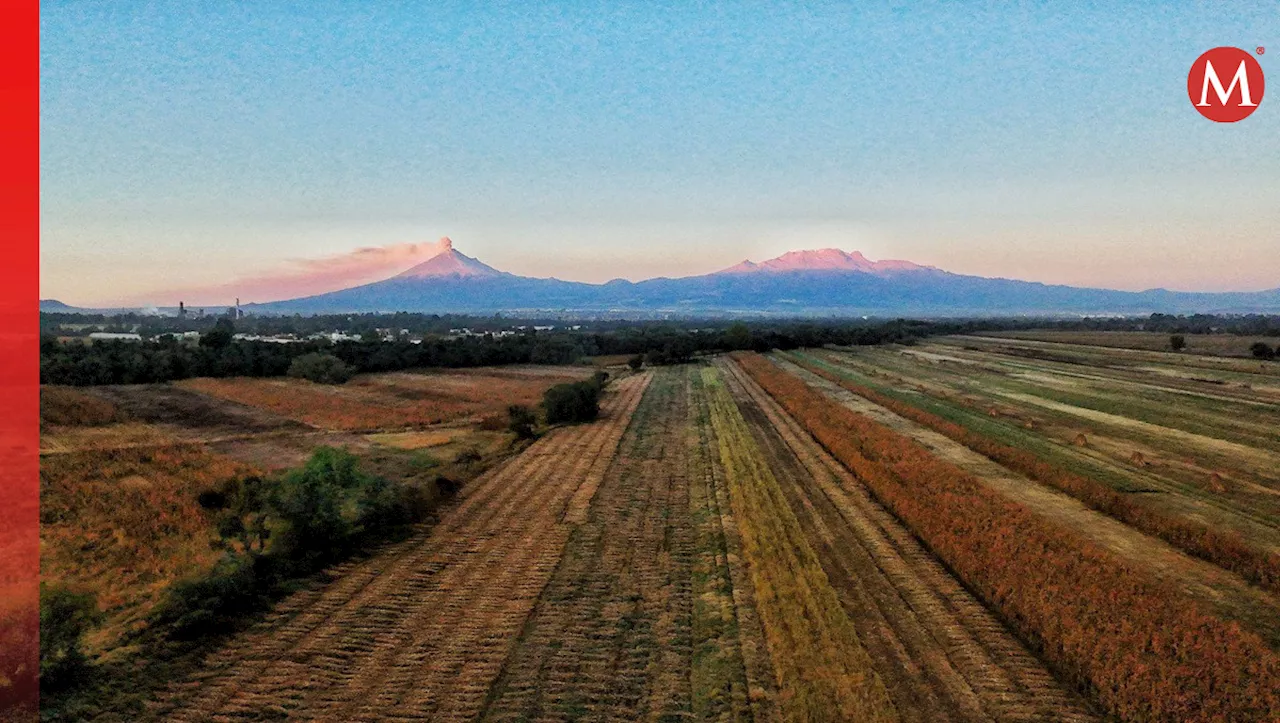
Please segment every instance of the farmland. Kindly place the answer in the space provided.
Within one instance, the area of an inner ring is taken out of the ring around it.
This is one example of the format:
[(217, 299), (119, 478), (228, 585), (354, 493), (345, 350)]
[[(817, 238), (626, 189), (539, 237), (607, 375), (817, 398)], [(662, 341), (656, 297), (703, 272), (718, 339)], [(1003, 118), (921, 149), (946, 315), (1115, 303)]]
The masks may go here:
[[(509, 434), (479, 429), (479, 419), (505, 408), (505, 398), (534, 405), (542, 390), (562, 379), (582, 379), (589, 370), (550, 367), (535, 369), (476, 369), (446, 374), (406, 373), (358, 377), (356, 384), (382, 393), (362, 392), (369, 405), (391, 407), (410, 389), (424, 398), (451, 400), (448, 425), (426, 425), (432, 418), (393, 413), (375, 426), (398, 431), (366, 436), (346, 431), (340, 421), (329, 429), (279, 414), (268, 405), (256, 407), (177, 385), (163, 384), (76, 388), (49, 386), (42, 389), (41, 440), (41, 578), (48, 584), (92, 593), (105, 618), (83, 640), (88, 653), (101, 663), (115, 663), (137, 652), (137, 637), (147, 629), (149, 617), (175, 583), (209, 571), (222, 554), (214, 544), (218, 537), (214, 516), (198, 503), (199, 494), (219, 489), (229, 481), (299, 466), (322, 444), (358, 452), (367, 468), (423, 489), (428, 498), (440, 496), (433, 479), (442, 475), (462, 482), (511, 453)], [(298, 381), (299, 395), (319, 385)], [(422, 438), (406, 444), (395, 435), (418, 435)], [(315, 404), (337, 419), (334, 407)], [(237, 380), (216, 380), (236, 389)]]
[(178, 386), (269, 412), (319, 428), (348, 431), (369, 431), (389, 428), (424, 427), (473, 416), (504, 412), (507, 404), (533, 405), (540, 401), (543, 390), (552, 383), (575, 380), (585, 375), (580, 371), (567, 368), (531, 368), (523, 370), (464, 370), (432, 373), (398, 372), (362, 376), (348, 384), (336, 387), (294, 379), (197, 379), (181, 382)]
[[(289, 380), (235, 379), (53, 392), (45, 454), (47, 489), (81, 528), (64, 527), (45, 550), (73, 550), (74, 532), (123, 509), (170, 509), (162, 520), (94, 533), (112, 541), (77, 561), (87, 581), (112, 591), (95, 573), (123, 563), (128, 534), (155, 540), (155, 559), (197, 566), (209, 523), (182, 490), (298, 457), (311, 444), (344, 442), (383, 475), (411, 475), (422, 454), (445, 466), (477, 450), (486, 461), (428, 524), (366, 556), (340, 562), (242, 631), (219, 643), (119, 719), (228, 720), (265, 718), (452, 721), (699, 720), (711, 721), (1270, 720), (1280, 714), (1279, 467), (1280, 374), (1251, 360), (999, 336), (942, 337), (924, 344), (732, 354), (634, 372), (614, 366), (596, 421), (551, 427), (523, 446), (483, 422), (513, 402), (534, 405), (547, 385), (585, 375), (565, 367), (364, 375), (342, 388)], [(118, 611), (93, 644), (135, 626), (148, 600), (112, 599)], [(156, 591), (172, 576), (139, 550), (137, 567), (152, 570)], [(118, 597), (144, 587), (130, 579), (118, 583)], [(94, 454), (111, 463), (89, 469)]]

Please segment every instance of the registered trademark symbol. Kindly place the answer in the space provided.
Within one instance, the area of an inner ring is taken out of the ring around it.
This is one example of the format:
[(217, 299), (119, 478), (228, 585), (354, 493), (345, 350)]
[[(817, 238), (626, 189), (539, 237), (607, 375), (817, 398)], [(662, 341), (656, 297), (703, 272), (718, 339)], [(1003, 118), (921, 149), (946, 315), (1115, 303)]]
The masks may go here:
[(1263, 55), (1265, 52), (1265, 47), (1259, 45), (1256, 49), (1256, 54), (1259, 55)]

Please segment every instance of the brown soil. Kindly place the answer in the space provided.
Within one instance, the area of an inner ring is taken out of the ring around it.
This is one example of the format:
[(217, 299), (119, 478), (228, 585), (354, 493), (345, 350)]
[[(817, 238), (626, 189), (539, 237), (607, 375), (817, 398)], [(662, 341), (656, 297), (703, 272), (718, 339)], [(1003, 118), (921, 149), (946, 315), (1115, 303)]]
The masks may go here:
[(91, 392), (114, 403), (121, 412), (133, 420), (172, 428), (176, 433), (195, 434), (236, 434), (257, 433), (287, 429), (298, 430), (308, 429), (305, 425), (249, 406), (217, 399), (169, 384), (97, 386)]

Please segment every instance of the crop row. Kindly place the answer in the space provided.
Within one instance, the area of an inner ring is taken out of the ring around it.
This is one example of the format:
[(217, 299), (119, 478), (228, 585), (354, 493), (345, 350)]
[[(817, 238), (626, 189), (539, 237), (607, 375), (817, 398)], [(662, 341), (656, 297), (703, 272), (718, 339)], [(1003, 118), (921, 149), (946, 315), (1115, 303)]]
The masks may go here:
[(784, 720), (807, 721), (830, 719), (869, 721), (891, 721), (899, 719), (884, 686), (786, 500), (773, 473), (761, 457), (743, 417), (714, 369), (705, 369), (702, 381), (708, 398), (711, 422), (727, 477), (733, 510), (741, 533), (744, 555), (749, 563), (756, 600), (777, 677), (781, 712)]
[(934, 457), (923, 446), (831, 400), (757, 354), (735, 354), (738, 363), (937, 554), (1053, 664), (1123, 721), (1172, 720), (1186, 721), (1269, 720), (1280, 714), (1280, 659), (1258, 636), (1206, 614), (1180, 593), (1069, 530), (1005, 498), (955, 466)]
[(1188, 553), (1237, 573), (1253, 583), (1270, 590), (1280, 592), (1280, 555), (1250, 544), (1237, 532), (1215, 528), (1203, 522), (1164, 513), (1118, 492), (1109, 485), (1058, 467), (1029, 452), (1006, 445), (939, 416), (855, 382), (806, 359), (797, 357), (792, 360), (806, 369), (902, 416), (927, 427), (1009, 468), (1070, 495), (1092, 508), (1150, 535), (1155, 536)]

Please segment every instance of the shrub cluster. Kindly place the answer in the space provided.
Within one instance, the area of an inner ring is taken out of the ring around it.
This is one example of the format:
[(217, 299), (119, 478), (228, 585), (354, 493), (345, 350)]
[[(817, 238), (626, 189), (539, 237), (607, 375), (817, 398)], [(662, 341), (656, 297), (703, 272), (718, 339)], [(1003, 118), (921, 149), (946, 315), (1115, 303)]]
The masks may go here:
[(1280, 353), (1280, 344), (1274, 349), (1264, 342), (1256, 342), (1249, 347), (1252, 354), (1255, 358), (1266, 360), (1271, 360), (1276, 358)]
[(192, 639), (227, 630), (244, 614), (263, 608), (286, 580), (316, 571), (372, 542), (389, 536), (415, 518), (410, 491), (383, 478), (362, 473), (354, 456), (342, 450), (323, 447), (303, 467), (273, 478), (247, 477), (200, 495), (200, 503), (218, 515), (219, 543), (226, 553), (209, 574), (175, 584), (154, 613), (154, 620), (180, 638)]
[(508, 429), (515, 434), (518, 439), (532, 439), (535, 435), (536, 417), (531, 409), (522, 405), (515, 404), (508, 407)]
[(937, 458), (921, 445), (836, 403), (758, 355), (734, 355), (743, 368), (812, 433), (815, 438), (864, 482), (876, 497), (921, 538), (952, 569), (1072, 681), (1095, 696), (1116, 718), (1129, 721), (1169, 720), (1188, 721), (1273, 720), (1280, 714), (1280, 659), (1259, 636), (1209, 615), (1178, 591), (1077, 534), (999, 495), (962, 470)]
[(544, 407), (548, 424), (584, 422), (594, 420), (599, 414), (599, 397), (608, 378), (607, 372), (597, 371), (590, 380), (578, 382), (558, 384), (548, 389), (544, 394)]
[(1251, 582), (1275, 592), (1280, 592), (1280, 555), (1252, 545), (1237, 532), (1218, 529), (1202, 522), (1166, 514), (1123, 495), (1104, 483), (1071, 472), (1049, 463), (1031, 453), (1003, 444), (929, 412), (856, 383), (813, 364), (800, 360), (800, 364), (811, 371), (900, 415), (932, 429), (1009, 468), (1070, 495), (1096, 510), (1161, 539), (1190, 554), (1237, 573)]
[(311, 352), (295, 358), (290, 364), (288, 371), (290, 377), (306, 379), (317, 383), (332, 384), (342, 384), (348, 381), (354, 374), (354, 369), (332, 354), (320, 352)]

